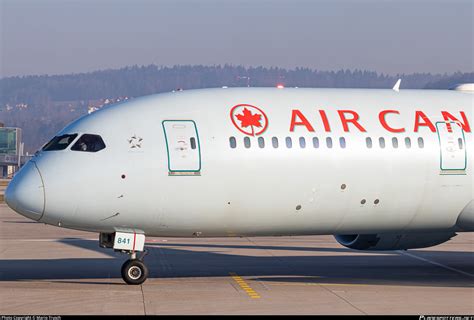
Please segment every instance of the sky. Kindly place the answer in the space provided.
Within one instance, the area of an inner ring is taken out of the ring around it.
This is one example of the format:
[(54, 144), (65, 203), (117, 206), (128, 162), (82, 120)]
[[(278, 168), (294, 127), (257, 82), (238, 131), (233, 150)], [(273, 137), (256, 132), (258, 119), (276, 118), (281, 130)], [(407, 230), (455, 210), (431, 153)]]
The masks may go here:
[(166, 66), (185, 64), (263, 66), (273, 66), (285, 68), (307, 67), (320, 70), (361, 69), (390, 74), (425, 72), (437, 73), (470, 72), (474, 71), (474, 0), (210, 0), (1, 0), (0, 77), (23, 75), (76, 73), (135, 65), (156, 64)]

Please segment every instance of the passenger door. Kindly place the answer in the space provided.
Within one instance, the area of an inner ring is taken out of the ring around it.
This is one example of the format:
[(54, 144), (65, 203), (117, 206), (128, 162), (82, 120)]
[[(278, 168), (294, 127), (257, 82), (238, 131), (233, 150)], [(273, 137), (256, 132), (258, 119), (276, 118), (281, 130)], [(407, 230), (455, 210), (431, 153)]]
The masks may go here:
[(461, 126), (454, 122), (445, 122), (441, 121), (436, 123), (437, 131), (439, 140), (440, 150), (440, 169), (443, 171), (450, 171), (454, 170), (459, 171), (464, 171), (467, 166), (467, 157), (466, 152), (464, 132)]
[(201, 158), (199, 137), (196, 124), (193, 120), (165, 120), (162, 122), (166, 143), (168, 159), (168, 167), (169, 175), (200, 175), (201, 165)]

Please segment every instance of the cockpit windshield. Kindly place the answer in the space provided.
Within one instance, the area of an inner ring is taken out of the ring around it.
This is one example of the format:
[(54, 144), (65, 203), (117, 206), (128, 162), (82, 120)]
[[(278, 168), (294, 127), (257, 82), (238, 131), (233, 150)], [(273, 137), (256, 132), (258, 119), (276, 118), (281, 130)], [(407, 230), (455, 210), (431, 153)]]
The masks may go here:
[(102, 138), (98, 135), (90, 134), (83, 134), (71, 148), (72, 151), (91, 152), (96, 152), (101, 150), (105, 148), (106, 147), (104, 142)]
[(76, 138), (79, 134), (65, 134), (63, 135), (54, 137), (54, 138), (45, 145), (42, 149), (44, 151), (54, 151), (63, 150), (67, 148)]

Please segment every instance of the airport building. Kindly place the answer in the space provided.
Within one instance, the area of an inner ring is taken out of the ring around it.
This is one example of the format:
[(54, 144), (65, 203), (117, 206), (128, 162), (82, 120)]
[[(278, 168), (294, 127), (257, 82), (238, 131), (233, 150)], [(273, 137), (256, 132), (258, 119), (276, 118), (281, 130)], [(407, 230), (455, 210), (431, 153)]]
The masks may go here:
[(31, 157), (24, 156), (23, 151), (22, 132), (22, 128), (9, 127), (5, 127), (3, 123), (0, 123), (0, 178), (10, 177)]

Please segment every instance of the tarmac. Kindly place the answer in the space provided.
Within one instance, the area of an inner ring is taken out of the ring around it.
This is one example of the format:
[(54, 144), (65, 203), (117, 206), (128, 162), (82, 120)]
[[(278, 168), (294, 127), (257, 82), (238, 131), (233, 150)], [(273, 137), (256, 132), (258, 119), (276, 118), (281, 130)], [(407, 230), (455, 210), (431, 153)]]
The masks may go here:
[(352, 251), (341, 246), (330, 236), (238, 238), (147, 238), (148, 255), (144, 258), (150, 270), (150, 278), (141, 286), (127, 286), (120, 277), (120, 269), (127, 256), (98, 246), (98, 234), (63, 229), (34, 222), (15, 213), (4, 204), (0, 204), (0, 314), (34, 315), (43, 314), (67, 315), (72, 314), (139, 314), (352, 314), (474, 315), (474, 233), (461, 234), (445, 244), (425, 249), (376, 253)]

